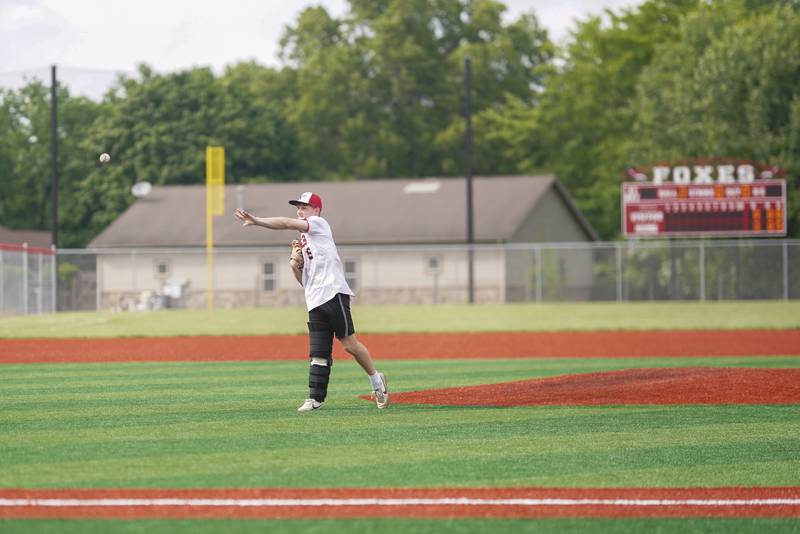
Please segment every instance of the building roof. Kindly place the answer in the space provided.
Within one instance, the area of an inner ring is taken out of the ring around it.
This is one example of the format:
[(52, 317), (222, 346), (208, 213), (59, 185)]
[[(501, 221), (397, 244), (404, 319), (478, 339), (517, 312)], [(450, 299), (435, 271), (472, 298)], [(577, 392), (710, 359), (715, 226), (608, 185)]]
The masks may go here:
[(52, 242), (52, 237), (51, 232), (47, 231), (31, 230), (12, 230), (0, 225), (0, 243), (19, 245), (27, 244), (32, 247), (41, 247), (46, 248), (51, 246)]
[[(254, 215), (296, 217), (295, 208), (287, 203), (307, 190), (317, 193), (323, 200), (323, 215), (331, 225), (338, 244), (391, 244), (464, 243), (466, 239), (466, 178), (427, 178), (423, 179), (387, 179), (346, 182), (301, 182), (235, 185), (225, 186), (225, 215), (214, 218), (214, 246), (257, 246), (286, 244), (286, 232), (267, 231), (261, 228), (243, 228), (233, 214), (240, 202)], [(146, 196), (135, 203), (90, 243), (90, 247), (190, 247), (205, 246), (205, 187), (201, 185), (187, 186), (157, 186)], [(507, 242), (550, 188), (554, 188), (584, 229), (588, 240), (596, 239), (595, 232), (577, 210), (564, 189), (552, 176), (496, 176), (475, 178), (473, 182), (474, 230), (476, 243)]]

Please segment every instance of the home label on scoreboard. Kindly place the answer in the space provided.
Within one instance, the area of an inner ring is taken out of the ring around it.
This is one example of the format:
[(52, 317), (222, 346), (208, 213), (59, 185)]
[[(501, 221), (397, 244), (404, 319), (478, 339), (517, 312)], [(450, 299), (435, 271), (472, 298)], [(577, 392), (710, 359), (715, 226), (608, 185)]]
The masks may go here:
[(782, 179), (751, 179), (738, 182), (725, 181), (693, 183), (659, 182), (626, 182), (622, 184), (622, 230), (625, 237), (758, 236), (786, 236), (786, 182)]

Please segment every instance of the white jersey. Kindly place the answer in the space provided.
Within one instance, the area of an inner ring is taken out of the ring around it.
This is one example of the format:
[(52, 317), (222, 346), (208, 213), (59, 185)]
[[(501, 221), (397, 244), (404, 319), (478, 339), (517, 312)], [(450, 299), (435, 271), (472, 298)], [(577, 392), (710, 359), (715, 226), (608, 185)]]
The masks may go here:
[(337, 293), (341, 293), (354, 296), (345, 279), (343, 266), (338, 254), (330, 226), (326, 220), (319, 216), (311, 216), (306, 219), (309, 225), (307, 233), (301, 233), (300, 242), (303, 250), (304, 266), (302, 273), (302, 279), (307, 307), (309, 311), (334, 298)]

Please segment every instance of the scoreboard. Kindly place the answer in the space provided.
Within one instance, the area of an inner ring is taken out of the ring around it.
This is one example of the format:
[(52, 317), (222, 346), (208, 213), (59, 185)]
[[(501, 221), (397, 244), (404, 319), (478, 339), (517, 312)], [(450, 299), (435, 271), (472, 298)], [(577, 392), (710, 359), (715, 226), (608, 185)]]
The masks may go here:
[(767, 180), (757, 180), (747, 183), (709, 183), (705, 184), (643, 183), (626, 182), (622, 184), (622, 229), (625, 237), (718, 236), (786, 236), (786, 184), (784, 179)]

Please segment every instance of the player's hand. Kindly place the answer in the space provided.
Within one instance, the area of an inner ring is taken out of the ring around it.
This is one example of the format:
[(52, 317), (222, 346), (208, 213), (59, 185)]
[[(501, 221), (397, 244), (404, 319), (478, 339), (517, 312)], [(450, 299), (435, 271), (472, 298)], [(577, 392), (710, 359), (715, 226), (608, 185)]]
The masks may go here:
[(235, 212), (235, 216), (243, 222), (242, 226), (248, 226), (256, 224), (255, 217), (247, 211), (238, 208)]

